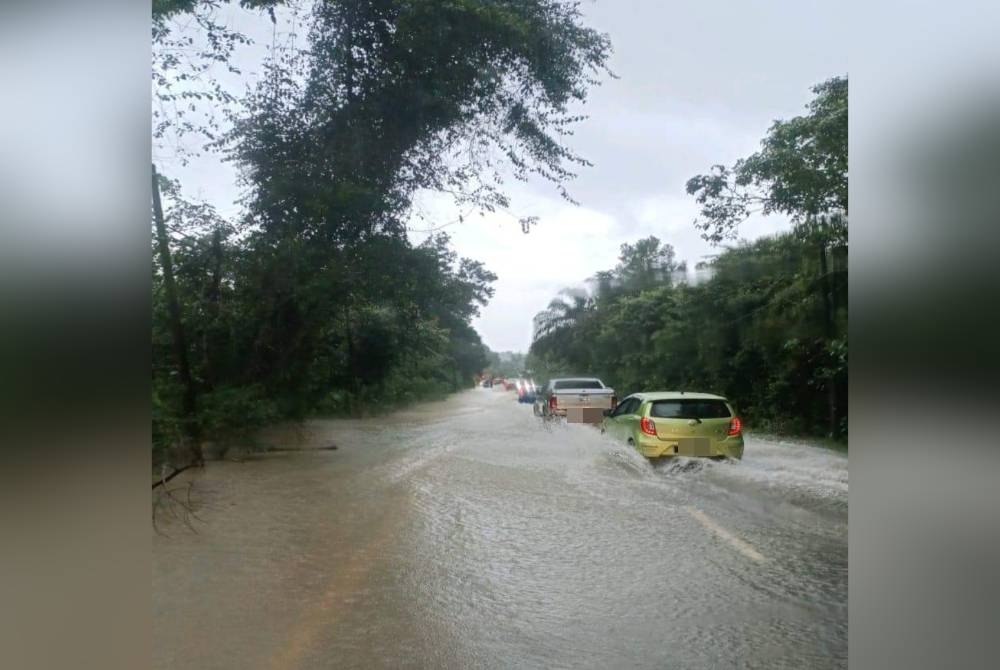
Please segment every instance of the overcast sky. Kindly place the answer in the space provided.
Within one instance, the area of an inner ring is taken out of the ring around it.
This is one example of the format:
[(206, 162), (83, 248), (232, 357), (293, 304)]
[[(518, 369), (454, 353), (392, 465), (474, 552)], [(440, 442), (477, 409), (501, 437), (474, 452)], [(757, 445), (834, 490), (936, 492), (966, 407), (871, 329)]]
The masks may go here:
[[(510, 214), (465, 217), (465, 222), (444, 227), (459, 254), (479, 260), (499, 276), (495, 297), (473, 324), (491, 349), (526, 351), (530, 344), (532, 319), (562, 288), (578, 285), (597, 271), (614, 267), (620, 244), (653, 234), (674, 246), (679, 258), (693, 264), (715, 250), (701, 239), (692, 224), (698, 208), (684, 188), (687, 179), (717, 163), (727, 164), (754, 151), (772, 121), (803, 113), (812, 85), (847, 72), (846, 42), (847, 15), (835, 3), (800, 0), (707, 3), (648, 0), (599, 0), (582, 3), (589, 25), (610, 34), (614, 50), (610, 68), (620, 77), (594, 89), (583, 110), (588, 116), (569, 139), (571, 147), (594, 164), (568, 186), (581, 206), (569, 205), (545, 181), (509, 184), (514, 215), (539, 217), (539, 223), (526, 236)], [(190, 194), (208, 199), (225, 214), (235, 214), (238, 192), (232, 167), (208, 157), (172, 170)], [(417, 200), (425, 219), (412, 221), (418, 231), (456, 219), (457, 211), (446, 198), (426, 193)], [(787, 222), (773, 218), (750, 221), (740, 231), (747, 240), (784, 228)], [(428, 233), (412, 232), (413, 242), (420, 242)], [(269, 29), (257, 41), (271, 42)], [(244, 58), (259, 61), (259, 54), (248, 53)], [(248, 24), (240, 27), (251, 33), (258, 27)]]

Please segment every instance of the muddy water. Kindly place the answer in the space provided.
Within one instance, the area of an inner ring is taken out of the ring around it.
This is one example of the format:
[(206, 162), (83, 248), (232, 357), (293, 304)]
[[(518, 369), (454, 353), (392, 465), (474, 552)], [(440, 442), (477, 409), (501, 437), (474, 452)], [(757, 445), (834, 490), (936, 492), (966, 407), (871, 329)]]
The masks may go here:
[(278, 452), (240, 462), (213, 463), (190, 478), (197, 519), (188, 525), (164, 513), (153, 541), (154, 668), (826, 668), (847, 667), (847, 458), (827, 450), (749, 437), (742, 463), (683, 461), (655, 468), (585, 425), (545, 425), (503, 391), (479, 388), (438, 403), (374, 420), (313, 422), (297, 434), (274, 434), (271, 439), (310, 447), (337, 444), (338, 450)]

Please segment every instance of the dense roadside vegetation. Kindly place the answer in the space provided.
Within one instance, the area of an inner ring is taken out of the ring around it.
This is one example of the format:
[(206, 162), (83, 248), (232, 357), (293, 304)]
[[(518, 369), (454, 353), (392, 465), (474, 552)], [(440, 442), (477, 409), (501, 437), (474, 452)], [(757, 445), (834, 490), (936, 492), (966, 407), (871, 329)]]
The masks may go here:
[(643, 390), (694, 390), (722, 393), (734, 401), (752, 429), (847, 439), (847, 80), (837, 78), (817, 86), (807, 115), (773, 124), (759, 152), (729, 167), (715, 166), (710, 173), (692, 178), (686, 187), (702, 206), (702, 215), (696, 223), (705, 238), (719, 245), (737, 236), (739, 224), (755, 212), (787, 214), (794, 224), (791, 232), (727, 246), (711, 263), (700, 263), (692, 281), (670, 246), (653, 237), (623, 245), (618, 266), (596, 274), (585, 288), (566, 290), (535, 318), (535, 335), (527, 364), (545, 374), (592, 372), (599, 375), (622, 395)]
[[(245, 189), (242, 215), (226, 221), (209, 204), (189, 202), (178, 183), (153, 173), (154, 196), (163, 200), (153, 217), (153, 430), (155, 462), (201, 462), (203, 441), (227, 439), (269, 422), (316, 413), (358, 412), (445, 393), (469, 384), (488, 362), (487, 352), (469, 322), (491, 295), (495, 276), (475, 260), (457, 258), (442, 234), (416, 247), (407, 239), (407, 223), (414, 194), (423, 190), (451, 193), (461, 204), (484, 211), (507, 206), (503, 176), (547, 178), (565, 198), (572, 166), (587, 164), (562, 143), (576, 118), (569, 111), (603, 72), (610, 48), (606, 37), (581, 25), (577, 3), (551, 0), (461, 1), (319, 0), (308, 13), (308, 39), (303, 47), (272, 50), (258, 82), (239, 98), (210, 77), (212, 63), (222, 63), (235, 73), (231, 55), (246, 39), (214, 21), (219, 1), (154, 2), (154, 141), (196, 135), (239, 168)], [(285, 2), (244, 0), (241, 5), (260, 10), (262, 22)], [(194, 114), (201, 99), (227, 116)], [(182, 25), (198, 31), (197, 40), (179, 32)]]

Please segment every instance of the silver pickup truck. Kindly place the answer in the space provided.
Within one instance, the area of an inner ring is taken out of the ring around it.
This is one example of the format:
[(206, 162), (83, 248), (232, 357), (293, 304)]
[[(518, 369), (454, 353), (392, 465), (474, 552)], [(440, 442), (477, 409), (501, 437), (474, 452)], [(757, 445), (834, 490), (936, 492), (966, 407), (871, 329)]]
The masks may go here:
[(591, 410), (613, 409), (616, 403), (615, 390), (605, 386), (599, 378), (574, 377), (551, 379), (537, 395), (534, 407), (535, 416), (548, 417), (565, 416), (569, 413), (571, 418), (580, 414), (576, 409)]

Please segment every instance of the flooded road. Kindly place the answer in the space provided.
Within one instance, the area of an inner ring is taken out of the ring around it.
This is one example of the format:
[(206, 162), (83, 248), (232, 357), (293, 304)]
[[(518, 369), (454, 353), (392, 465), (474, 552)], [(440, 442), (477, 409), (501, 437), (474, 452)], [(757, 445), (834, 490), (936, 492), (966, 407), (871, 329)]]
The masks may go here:
[(311, 422), (295, 439), (306, 446), (338, 445), (337, 450), (275, 452), (237, 462), (212, 463), (190, 477), (197, 517), (191, 527), (163, 513), (153, 540), (153, 665), (157, 668), (838, 668), (847, 666), (847, 457), (819, 448), (749, 437), (742, 463), (684, 461), (656, 467), (587, 426), (542, 423), (508, 392), (477, 389), (379, 419)]

